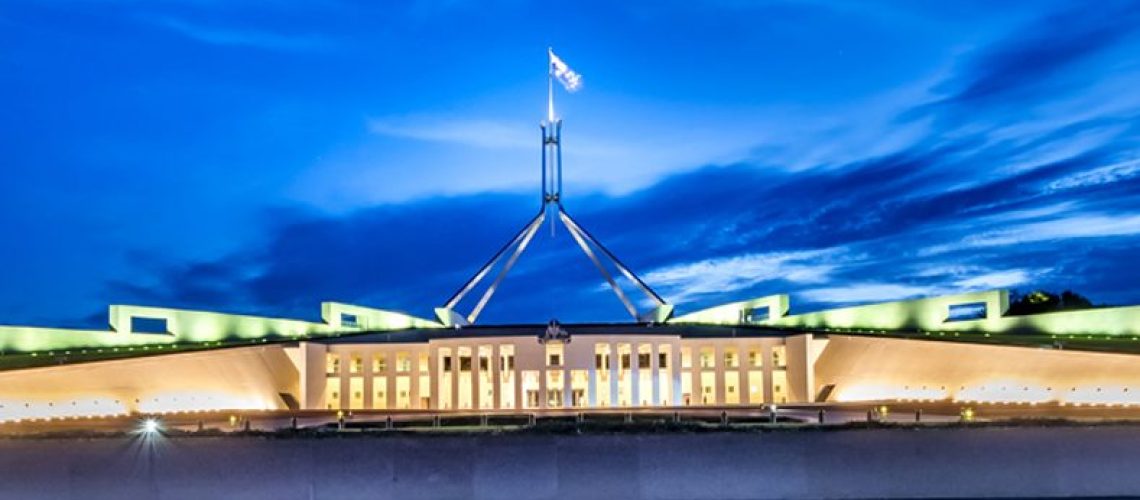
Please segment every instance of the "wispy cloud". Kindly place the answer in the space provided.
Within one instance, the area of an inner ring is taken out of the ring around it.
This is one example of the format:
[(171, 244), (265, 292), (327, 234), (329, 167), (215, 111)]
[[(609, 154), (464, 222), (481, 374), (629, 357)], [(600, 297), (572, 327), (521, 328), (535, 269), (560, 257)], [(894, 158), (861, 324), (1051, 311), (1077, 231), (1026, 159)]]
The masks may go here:
[(183, 36), (208, 44), (222, 46), (237, 46), (279, 51), (311, 51), (327, 49), (331, 46), (331, 40), (325, 37), (311, 34), (297, 35), (284, 34), (250, 29), (226, 28), (196, 24), (170, 17), (163, 17), (152, 20), (157, 24)]
[(840, 286), (811, 289), (797, 293), (796, 297), (815, 303), (840, 304), (890, 301), (938, 294), (943, 288), (936, 286), (921, 286), (885, 283), (862, 283)]
[(957, 250), (1020, 245), (1041, 242), (1091, 238), (1105, 238), (1140, 235), (1140, 214), (1109, 214), (1083, 213), (1062, 218), (1014, 225), (1006, 228), (987, 230), (965, 236), (961, 241), (930, 246), (921, 250), (920, 255), (928, 257)]
[(367, 124), (372, 133), (386, 136), (436, 142), (452, 143), (488, 149), (534, 149), (537, 141), (537, 133), (518, 125), (494, 120), (480, 119), (448, 118), (433, 116), (394, 116), (371, 119)]
[(977, 291), (1008, 288), (1031, 283), (1034, 278), (1039, 278), (1049, 270), (1011, 269), (1013, 270), (996, 271), (948, 282), (936, 281), (929, 284), (906, 284), (875, 282), (857, 283), (839, 286), (810, 289), (795, 294), (797, 298), (815, 303), (828, 304), (848, 304), (880, 302)]
[(716, 293), (728, 293), (747, 289), (764, 282), (778, 280), (799, 285), (826, 283), (835, 265), (826, 262), (829, 258), (837, 254), (837, 250), (809, 250), (803, 251), (748, 254), (673, 265), (651, 271), (644, 276), (646, 280), (661, 288), (673, 303), (688, 301), (698, 296)]
[(1140, 160), (1133, 160), (1088, 170), (1061, 178), (1048, 184), (1047, 189), (1053, 191), (1106, 184), (1127, 180), (1140, 175)]

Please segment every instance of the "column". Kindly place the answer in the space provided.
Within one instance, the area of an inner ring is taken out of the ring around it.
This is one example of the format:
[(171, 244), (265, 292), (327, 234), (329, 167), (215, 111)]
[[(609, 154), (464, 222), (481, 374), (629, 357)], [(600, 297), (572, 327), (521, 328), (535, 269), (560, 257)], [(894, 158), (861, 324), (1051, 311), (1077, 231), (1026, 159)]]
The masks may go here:
[(737, 346), (738, 360), (738, 369), (737, 371), (739, 399), (741, 404), (745, 405), (749, 404), (749, 400), (750, 396), (748, 375), (749, 363), (748, 353), (751, 347), (746, 343), (742, 343)]
[(459, 351), (461, 347), (458, 344), (452, 347), (452, 353), (451, 390), (450, 407), (453, 411), (459, 409), (459, 384), (460, 360)]
[(563, 408), (571, 408), (573, 400), (572, 393), (572, 371), (568, 362), (567, 361), (568, 357), (569, 344), (564, 345), (562, 369), (563, 377), (563, 389), (562, 393), (563, 401)]
[(673, 390), (671, 403), (675, 406), (680, 406), (682, 402), (682, 398), (681, 375), (682, 371), (681, 364), (681, 348), (682, 344), (679, 342), (673, 342), (670, 352), (670, 375), (672, 378), (672, 386)]
[(773, 370), (772, 343), (768, 342), (764, 342), (762, 347), (763, 371), (763, 391), (765, 404), (774, 402), (773, 378)]
[(630, 383), (632, 388), (630, 406), (633, 407), (640, 407), (642, 400), (640, 390), (640, 380), (641, 370), (639, 356), (639, 343), (634, 340), (631, 344), (630, 355), (631, 359), (630, 366), (630, 372), (631, 378)]
[(437, 410), (440, 408), (439, 372), (441, 368), (438, 359), (439, 355), (437, 346), (429, 346), (429, 375), (432, 381), (431, 387), (430, 404), (430, 409)]
[(597, 378), (596, 369), (597, 371), (596, 361), (597, 357), (596, 348), (594, 348), (594, 356), (588, 368), (588, 406), (592, 408), (598, 407), (597, 398)]
[(493, 406), (495, 410), (502, 409), (501, 381), (500, 360), (500, 352), (499, 343), (494, 343), (492, 347), (490, 367), (492, 371), (493, 397)]
[(364, 377), (363, 386), (364, 395), (363, 404), (365, 409), (370, 409), (374, 408), (373, 399), (374, 399), (373, 388), (373, 379), (375, 375), (373, 373), (372, 359), (375, 354), (374, 352), (368, 352), (363, 355), (363, 360), (362, 376)]
[(610, 407), (617, 407), (619, 403), (619, 397), (618, 368), (620, 364), (620, 355), (617, 350), (618, 344), (611, 342), (610, 345), (610, 382), (611, 390), (610, 395), (611, 399), (610, 403)]
[(472, 409), (477, 411), (481, 409), (481, 397), (479, 389), (479, 378), (481, 374), (480, 363), (480, 352), (479, 345), (474, 345), (472, 349), (472, 358), (471, 381), (472, 387), (470, 388), (472, 396), (471, 401)]
[(715, 371), (714, 369), (715, 404), (720, 405), (726, 404), (726, 399), (725, 394), (726, 390), (724, 376), (725, 371), (724, 346), (717, 343), (714, 347), (714, 361)]
[(411, 369), (409, 384), (409, 398), (410, 408), (414, 409), (418, 408), (419, 400), (419, 374), (420, 372), (418, 352), (413, 350), (408, 354), (410, 355)]
[(650, 357), (650, 363), (652, 390), (652, 395), (650, 401), (650, 406), (657, 406), (661, 404), (661, 398), (659, 376), (660, 369), (658, 357), (659, 355), (659, 350), (658, 343), (655, 342), (650, 344), (651, 346)]
[(512, 372), (514, 380), (515, 403), (514, 410), (517, 412), (523, 409), (525, 401), (523, 398), (523, 385), (521, 377), (521, 371), (519, 368), (519, 358), (520, 350), (516, 347), (514, 363), (514, 368)]
[(386, 377), (387, 386), (386, 395), (387, 401), (386, 408), (391, 409), (397, 408), (397, 384), (396, 384), (398, 376), (397, 355), (395, 351), (389, 353), (391, 357), (388, 371), (390, 375)]
[(547, 374), (545, 354), (545, 349), (543, 352), (543, 358), (538, 372), (539, 374), (539, 409), (547, 409)]

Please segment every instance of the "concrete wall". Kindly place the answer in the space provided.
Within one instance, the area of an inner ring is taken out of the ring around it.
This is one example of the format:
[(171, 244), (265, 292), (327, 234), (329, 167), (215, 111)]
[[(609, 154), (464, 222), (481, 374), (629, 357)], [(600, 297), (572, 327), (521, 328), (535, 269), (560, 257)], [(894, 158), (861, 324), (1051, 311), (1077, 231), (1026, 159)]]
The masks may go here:
[[(770, 307), (772, 319), (760, 323), (776, 327), (819, 329), (905, 330), (1002, 333), (1015, 332), (1030, 332), (1060, 335), (1081, 335), (1085, 334), (1131, 336), (1140, 336), (1140, 306), (1116, 307), (1048, 313), (1025, 316), (1008, 316), (1009, 294), (1005, 289), (863, 305), (788, 315), (788, 299), (786, 295), (775, 295), (721, 305), (683, 315), (673, 319), (672, 323), (693, 323), (731, 325), (740, 324), (747, 311), (759, 307)], [(976, 303), (986, 303), (986, 317), (978, 319), (949, 321), (950, 306)]]
[[(211, 312), (124, 305), (112, 305), (109, 309), (109, 331), (8, 326), (0, 326), (0, 352), (24, 352), (90, 349), (178, 343), (194, 343), (272, 337), (296, 337), (362, 330), (394, 330), (410, 328), (438, 328), (443, 326), (438, 323), (395, 312), (331, 302), (324, 302), (321, 307), (325, 322), (318, 322)], [(167, 331), (163, 333), (132, 332), (131, 318), (161, 319), (166, 321)], [(358, 327), (344, 326), (340, 321), (342, 312), (358, 315)]]
[(935, 341), (832, 335), (815, 364), (815, 391), (828, 384), (835, 384), (832, 400), (845, 401), (900, 399), (916, 399), (1009, 402), (1058, 402), (1076, 404), (1140, 404), (1140, 355), (1101, 353)]
[(165, 355), (0, 372), (0, 420), (15, 420), (46, 417), (115, 415), (135, 412), (150, 413), (220, 409), (287, 409), (279, 394), (288, 393), (296, 397), (300, 394), (298, 371), (281, 346), (267, 345)]
[(752, 310), (767, 307), (769, 311), (769, 318), (773, 319), (785, 316), (789, 308), (789, 297), (785, 294), (779, 294), (720, 305), (686, 314), (673, 318), (669, 322), (676, 323), (712, 324), (731, 325), (741, 324), (746, 312)]
[(195, 438), (52, 440), (0, 440), (0, 496), (19, 499), (228, 498), (258, 499), (471, 498), (483, 499), (620, 498), (670, 499), (807, 498), (1130, 496), (1140, 493), (1140, 434), (1135, 427), (1095, 427), (1091, 428), (952, 429), (647, 435), (363, 437), (313, 439)]

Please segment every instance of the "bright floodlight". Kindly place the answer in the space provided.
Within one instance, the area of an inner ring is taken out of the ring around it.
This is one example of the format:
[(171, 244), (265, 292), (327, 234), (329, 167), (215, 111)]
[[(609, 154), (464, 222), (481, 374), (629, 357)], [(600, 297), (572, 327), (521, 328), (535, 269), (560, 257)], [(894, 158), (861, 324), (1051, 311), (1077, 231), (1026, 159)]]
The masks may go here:
[(142, 431), (147, 434), (153, 434), (159, 431), (159, 424), (157, 420), (153, 418), (148, 418), (143, 421), (142, 427)]

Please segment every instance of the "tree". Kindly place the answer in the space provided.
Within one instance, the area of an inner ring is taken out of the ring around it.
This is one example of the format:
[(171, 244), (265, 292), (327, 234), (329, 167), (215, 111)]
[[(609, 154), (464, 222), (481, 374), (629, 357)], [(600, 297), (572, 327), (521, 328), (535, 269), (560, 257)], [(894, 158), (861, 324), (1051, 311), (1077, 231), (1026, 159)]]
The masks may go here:
[(1007, 315), (1025, 315), (1067, 310), (1077, 310), (1097, 307), (1087, 298), (1070, 290), (1065, 290), (1060, 295), (1041, 290), (1036, 290), (1023, 295), (1013, 294)]

